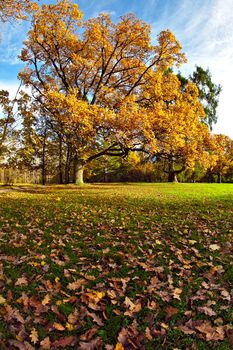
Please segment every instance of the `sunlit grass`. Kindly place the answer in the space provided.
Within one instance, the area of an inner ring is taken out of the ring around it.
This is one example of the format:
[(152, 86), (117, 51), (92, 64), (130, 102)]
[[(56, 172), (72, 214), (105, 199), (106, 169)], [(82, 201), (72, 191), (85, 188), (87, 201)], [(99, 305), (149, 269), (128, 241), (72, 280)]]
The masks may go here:
[[(233, 222), (233, 184), (144, 184), (89, 184), (82, 187), (71, 186), (14, 186), (15, 191), (0, 193), (0, 228), (2, 272), (0, 294), (7, 301), (0, 305), (1, 324), (0, 333), (0, 346), (7, 349), (12, 339), (23, 342), (29, 342), (32, 328), (37, 330), (39, 338), (37, 345), (46, 337), (50, 337), (51, 344), (67, 336), (73, 336), (75, 345), (66, 348), (76, 348), (81, 336), (90, 329), (97, 328), (92, 338), (86, 338), (87, 343), (99, 337), (104, 344), (112, 345), (114, 349), (123, 328), (130, 338), (125, 342), (126, 349), (140, 348), (151, 349), (186, 349), (192, 345), (197, 349), (231, 349), (229, 337), (232, 319), (229, 297), (232, 289), (233, 277), (232, 250)], [(213, 330), (219, 326), (220, 337), (213, 335), (209, 341), (206, 333), (198, 331), (198, 322), (208, 322)], [(13, 318), (6, 318), (6, 305), (18, 310), (26, 323), (22, 324)], [(40, 304), (47, 293), (50, 299), (45, 312), (38, 312), (36, 318), (33, 300)], [(104, 295), (92, 305), (87, 294), (101, 291)], [(67, 326), (69, 315), (78, 310), (79, 320), (71, 326)], [(194, 334), (185, 334), (181, 328), (192, 319)], [(72, 291), (69, 284), (81, 279), (81, 285)], [(141, 304), (133, 313), (133, 306), (127, 306), (126, 297), (135, 305)], [(64, 330), (53, 330), (53, 322), (61, 324)], [(23, 295), (29, 298), (27, 306), (20, 301)], [(20, 285), (19, 279), (24, 276), (28, 283)], [(177, 310), (173, 316), (169, 314), (169, 306)], [(213, 311), (201, 311), (203, 307), (209, 307)], [(97, 321), (87, 313), (98, 316)], [(213, 312), (211, 317), (204, 312)]]

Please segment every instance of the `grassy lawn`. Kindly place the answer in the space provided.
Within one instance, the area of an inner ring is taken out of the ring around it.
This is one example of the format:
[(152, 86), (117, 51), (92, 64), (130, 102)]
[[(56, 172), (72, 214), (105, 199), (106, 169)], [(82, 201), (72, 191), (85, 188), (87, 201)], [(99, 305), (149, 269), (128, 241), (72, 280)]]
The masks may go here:
[(83, 186), (25, 187), (23, 191), (0, 192), (0, 349), (18, 349), (22, 350), (41, 349), (104, 349), (108, 350), (137, 349), (233, 349), (233, 311), (232, 307), (233, 263), (233, 184), (104, 184)]

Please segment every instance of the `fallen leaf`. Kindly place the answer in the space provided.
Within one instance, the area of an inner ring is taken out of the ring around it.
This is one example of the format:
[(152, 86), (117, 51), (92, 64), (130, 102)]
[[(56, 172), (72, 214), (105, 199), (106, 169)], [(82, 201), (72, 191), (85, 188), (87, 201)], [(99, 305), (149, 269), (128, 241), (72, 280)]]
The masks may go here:
[(18, 349), (21, 350), (27, 350), (25, 346), (22, 342), (15, 340), (10, 340), (8, 341), (9, 345), (13, 346)]
[(77, 280), (73, 282), (68, 284), (67, 288), (70, 290), (76, 290), (80, 288), (82, 288), (80, 287), (86, 283), (87, 282), (83, 279), (78, 279), (80, 280)]
[(230, 344), (233, 345), (233, 329), (228, 329), (226, 333), (227, 333), (227, 336)]
[(1, 295), (0, 296), (0, 305), (3, 304), (7, 303), (6, 302), (6, 299)]
[(177, 314), (178, 313), (178, 309), (174, 307), (170, 306), (166, 306), (168, 307), (165, 307), (165, 311), (168, 318), (172, 317), (172, 316)]
[(225, 298), (224, 299), (228, 300), (229, 302), (231, 299), (231, 297), (228, 291), (224, 290), (222, 291), (221, 292), (221, 296)]
[(213, 251), (219, 250), (220, 248), (220, 246), (216, 244), (211, 244), (210, 246), (209, 244), (209, 249)]
[(209, 307), (205, 306), (203, 307), (199, 307), (197, 308), (198, 312), (204, 313), (205, 315), (210, 316), (215, 316), (216, 314), (216, 312)]
[(80, 336), (80, 340), (83, 341), (87, 341), (91, 340), (91, 339), (98, 330), (95, 326), (94, 328), (92, 328), (90, 329)]
[(68, 317), (68, 322), (73, 325), (77, 323), (78, 317), (78, 312), (76, 309), (74, 312), (69, 314)]
[(21, 277), (20, 279), (19, 277), (15, 283), (15, 286), (27, 286), (28, 285), (28, 281), (27, 281), (26, 277)]
[(41, 350), (49, 350), (51, 348), (51, 344), (50, 339), (51, 338), (47, 337), (45, 338), (40, 342), (41, 348)]
[(175, 288), (173, 291), (173, 298), (180, 300), (180, 296), (182, 292), (182, 289), (178, 288)]
[(89, 313), (91, 312), (87, 311), (87, 316), (90, 316), (93, 320), (93, 321), (99, 325), (100, 326), (104, 325), (103, 324), (103, 322), (101, 318), (94, 313)]
[(54, 324), (53, 322), (53, 328), (57, 330), (61, 331), (65, 330), (65, 327), (59, 323), (55, 322)]
[(34, 328), (32, 328), (30, 335), (31, 341), (34, 345), (35, 344), (38, 342), (38, 333), (36, 329)]
[(210, 322), (206, 321), (200, 325), (195, 327), (197, 330), (205, 335), (207, 341), (211, 341), (223, 340), (225, 336), (225, 334), (223, 326), (213, 327), (211, 326)]
[(188, 327), (183, 325), (179, 326), (178, 329), (180, 329), (183, 333), (189, 335), (197, 333), (196, 332)]
[(145, 334), (146, 338), (151, 341), (153, 338), (150, 331), (149, 327), (146, 327)]
[(61, 338), (59, 339), (54, 341), (52, 345), (52, 348), (62, 347), (73, 346), (76, 344), (77, 340), (78, 339), (74, 336), (67, 336), (63, 338)]
[(80, 342), (79, 347), (78, 349), (81, 350), (93, 350), (102, 349), (102, 347), (103, 343), (101, 338), (99, 337), (96, 338), (87, 343), (85, 342)]
[(43, 300), (42, 301), (42, 305), (46, 305), (49, 304), (49, 303), (51, 299), (49, 295), (50, 294), (46, 294)]

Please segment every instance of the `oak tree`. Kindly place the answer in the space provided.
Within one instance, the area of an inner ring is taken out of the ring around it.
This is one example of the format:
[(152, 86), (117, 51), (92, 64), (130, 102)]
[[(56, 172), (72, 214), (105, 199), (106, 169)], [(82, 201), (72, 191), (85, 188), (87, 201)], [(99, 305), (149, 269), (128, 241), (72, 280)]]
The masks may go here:
[[(130, 14), (122, 17), (118, 23), (113, 23), (109, 15), (102, 14), (95, 18), (82, 22), (82, 15), (77, 4), (64, 0), (54, 5), (43, 5), (34, 15), (31, 28), (20, 57), (26, 64), (25, 69), (19, 74), (25, 85), (31, 86), (34, 99), (38, 101), (52, 122), (59, 123), (64, 139), (71, 144), (72, 152), (76, 170), (76, 181), (82, 183), (83, 166), (92, 160), (105, 154), (114, 155), (121, 155), (125, 154), (134, 147), (133, 138), (141, 126), (142, 115), (139, 119), (139, 111), (135, 106), (140, 99), (144, 88), (152, 79), (154, 72), (164, 71), (175, 64), (178, 65), (185, 62), (185, 57), (181, 50), (181, 46), (172, 33), (168, 30), (162, 31), (158, 36), (158, 45), (152, 45), (149, 25)], [(127, 135), (125, 135), (126, 128), (120, 120), (130, 103), (132, 107), (132, 113), (128, 113), (127, 126)]]

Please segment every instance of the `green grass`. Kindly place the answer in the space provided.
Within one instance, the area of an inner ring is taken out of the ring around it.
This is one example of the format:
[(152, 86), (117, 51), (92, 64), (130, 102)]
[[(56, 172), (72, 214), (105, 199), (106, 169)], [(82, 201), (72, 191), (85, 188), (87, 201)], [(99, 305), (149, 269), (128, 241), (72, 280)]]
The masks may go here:
[[(86, 348), (82, 343), (97, 342), (97, 349), (104, 348), (106, 344), (113, 350), (120, 341), (126, 349), (231, 349), (233, 328), (232, 292), (233, 278), (232, 240), (233, 232), (233, 185), (229, 184), (97, 184), (81, 186), (26, 186), (23, 191), (0, 192), (0, 296), (0, 332), (0, 349), (27, 348), (27, 342), (39, 349), (41, 341), (48, 337), (51, 349), (59, 348), (58, 342), (66, 339), (65, 349)], [(38, 340), (29, 337), (34, 327), (38, 335)], [(70, 284), (78, 280), (76, 288)], [(26, 281), (22, 284), (22, 275)], [(44, 303), (46, 295), (49, 300)]]

